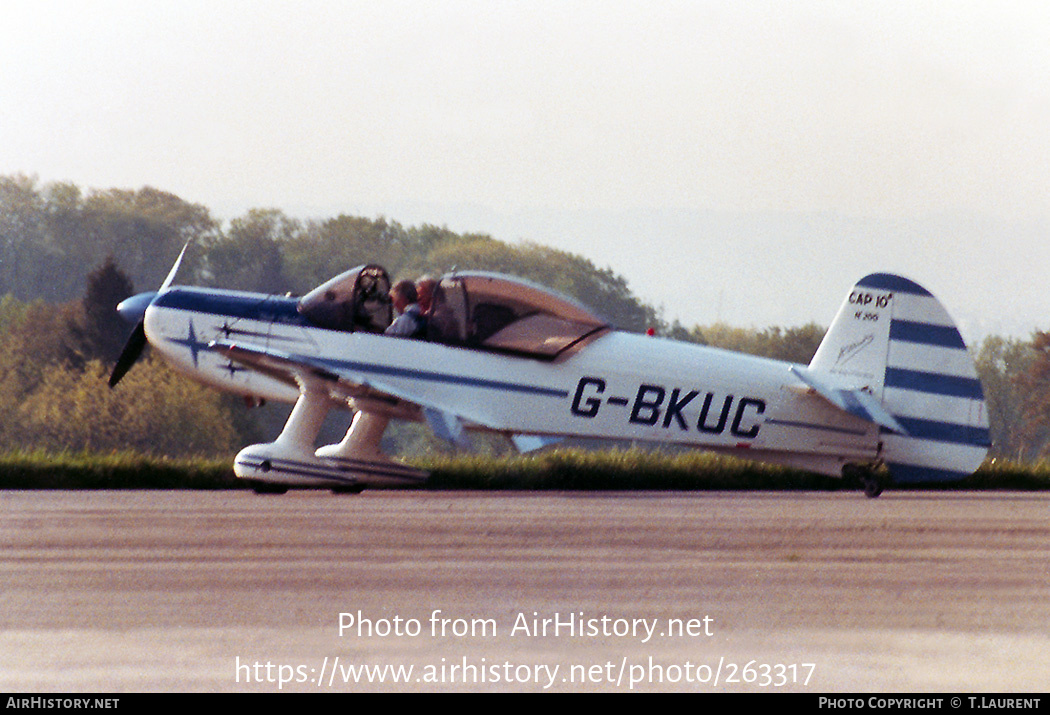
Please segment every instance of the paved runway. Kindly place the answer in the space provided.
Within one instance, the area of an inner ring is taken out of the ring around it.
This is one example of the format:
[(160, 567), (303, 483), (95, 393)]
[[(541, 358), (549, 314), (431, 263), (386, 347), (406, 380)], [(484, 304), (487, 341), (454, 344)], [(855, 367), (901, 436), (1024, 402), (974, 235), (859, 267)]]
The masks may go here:
[(0, 492), (0, 689), (7, 691), (629, 691), (1046, 691), (1050, 685), (1050, 495), (1017, 493), (957, 494), (890, 492), (874, 501), (855, 493), (541, 493), (367, 492), (356, 497), (304, 492), (269, 498), (241, 492), (41, 492)]

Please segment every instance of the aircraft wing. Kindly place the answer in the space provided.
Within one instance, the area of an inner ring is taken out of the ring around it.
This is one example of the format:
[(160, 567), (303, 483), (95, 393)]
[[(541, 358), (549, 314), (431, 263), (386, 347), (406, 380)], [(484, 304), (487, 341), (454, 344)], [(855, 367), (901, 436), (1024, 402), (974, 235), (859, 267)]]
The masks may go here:
[(308, 385), (321, 385), (337, 400), (366, 399), (387, 403), (394, 407), (401, 401), (420, 407), (424, 418), (436, 435), (451, 442), (465, 445), (464, 425), (466, 421), (463, 416), (448, 410), (446, 406), (435, 403), (424, 396), (394, 386), (343, 366), (331, 366), (320, 360), (272, 349), (225, 340), (217, 340), (209, 343), (209, 348), (233, 361), (280, 381), (303, 389)]

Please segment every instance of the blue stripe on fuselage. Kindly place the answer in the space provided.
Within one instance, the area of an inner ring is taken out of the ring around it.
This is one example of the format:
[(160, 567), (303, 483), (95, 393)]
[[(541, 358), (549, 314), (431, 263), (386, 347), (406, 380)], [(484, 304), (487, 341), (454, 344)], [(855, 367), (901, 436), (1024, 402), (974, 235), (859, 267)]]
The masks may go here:
[(280, 296), (261, 294), (202, 290), (193, 288), (177, 287), (164, 292), (154, 302), (155, 306), (241, 319), (246, 319), (309, 327), (310, 323), (297, 311), (298, 299)]
[(569, 391), (560, 389), (445, 373), (391, 366), (383, 366), (363, 362), (321, 358), (311, 360), (336, 370), (343, 368), (373, 374), (408, 379), (459, 385), (562, 398), (569, 397)]

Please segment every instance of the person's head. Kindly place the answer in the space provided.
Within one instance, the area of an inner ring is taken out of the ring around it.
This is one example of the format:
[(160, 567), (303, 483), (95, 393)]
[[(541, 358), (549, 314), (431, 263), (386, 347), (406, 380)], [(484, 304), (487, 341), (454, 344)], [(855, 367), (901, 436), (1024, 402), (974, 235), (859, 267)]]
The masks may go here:
[(391, 300), (395, 308), (399, 312), (403, 312), (409, 305), (419, 302), (415, 285), (411, 280), (403, 279), (394, 284), (390, 291)]
[(435, 279), (425, 275), (416, 282), (417, 301), (423, 313), (427, 313), (430, 309), (434, 290), (437, 282)]

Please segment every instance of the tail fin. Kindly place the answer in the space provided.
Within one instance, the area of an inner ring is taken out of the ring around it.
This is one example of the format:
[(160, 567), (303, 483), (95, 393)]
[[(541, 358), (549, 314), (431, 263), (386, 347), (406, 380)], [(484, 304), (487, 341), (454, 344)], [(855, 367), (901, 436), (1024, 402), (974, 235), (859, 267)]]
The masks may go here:
[(987, 413), (982, 387), (962, 337), (940, 302), (922, 286), (893, 274), (872, 274), (859, 281), (852, 289), (809, 366), (810, 372), (831, 378), (845, 388), (862, 389), (878, 400), (905, 432), (882, 428), (882, 456), (896, 482), (958, 480), (973, 473), (984, 459), (990, 442)]

